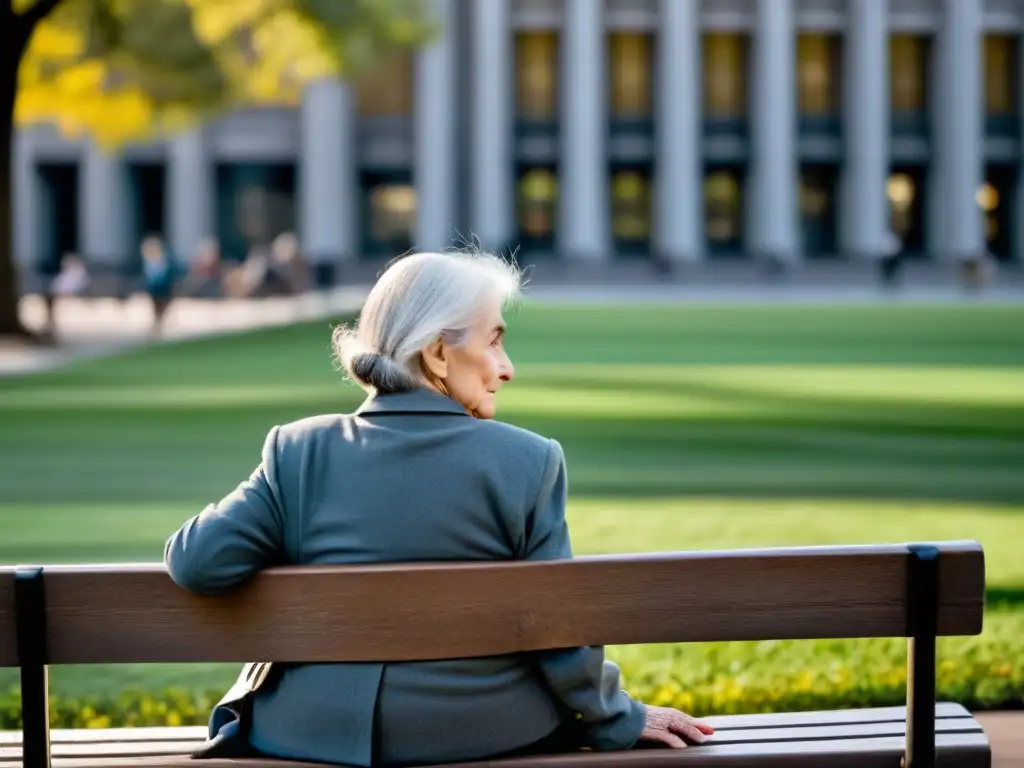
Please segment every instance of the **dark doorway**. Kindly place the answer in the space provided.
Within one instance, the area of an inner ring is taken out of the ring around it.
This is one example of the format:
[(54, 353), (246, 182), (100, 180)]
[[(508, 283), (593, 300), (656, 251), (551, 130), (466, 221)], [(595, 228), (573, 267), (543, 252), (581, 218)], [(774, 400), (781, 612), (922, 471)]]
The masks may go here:
[(801, 168), (799, 184), (799, 200), (804, 254), (809, 258), (835, 256), (837, 251), (837, 237), (836, 193), (839, 175), (837, 166), (832, 165), (806, 165)]
[(65, 254), (79, 251), (79, 165), (73, 162), (41, 163), (36, 167), (40, 186), (40, 214), (37, 221), (40, 245), (38, 269), (44, 275), (54, 275), (59, 272), (61, 259)]
[(926, 169), (922, 166), (899, 165), (892, 168), (892, 172), (888, 180), (886, 191), (890, 208), (890, 229), (901, 245), (900, 254), (906, 256), (923, 256), (925, 252), (926, 233), (925, 220), (927, 181)]
[(1014, 222), (1018, 168), (1012, 165), (1000, 165), (987, 167), (985, 181), (977, 195), (977, 201), (983, 212), (986, 241), (989, 252), (1001, 262), (1007, 262), (1015, 258), (1014, 250), (1015, 238), (1020, 236), (1020, 228), (1024, 227), (1024, 222)]
[[(132, 262), (133, 268), (141, 267), (141, 257), (139, 253), (139, 245), (146, 236), (158, 236), (166, 240), (165, 192), (166, 174), (166, 167), (164, 163), (132, 163), (128, 167), (131, 211), (132, 209), (131, 244), (133, 256)], [(192, 254), (174, 254), (178, 260), (188, 259)]]

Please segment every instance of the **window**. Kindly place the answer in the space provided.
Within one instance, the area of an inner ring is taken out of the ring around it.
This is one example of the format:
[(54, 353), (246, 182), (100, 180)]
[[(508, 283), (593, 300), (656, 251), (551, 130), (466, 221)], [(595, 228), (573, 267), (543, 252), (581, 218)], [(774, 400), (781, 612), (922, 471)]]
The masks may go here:
[(520, 119), (549, 121), (557, 119), (558, 99), (557, 87), (558, 79), (558, 54), (559, 40), (556, 32), (525, 32), (516, 35), (516, 93), (517, 115)]
[(228, 260), (243, 260), (251, 249), (268, 246), (279, 233), (295, 230), (296, 198), (296, 169), (294, 164), (255, 163), (217, 163), (215, 173), (217, 235), (222, 256)]
[(841, 65), (840, 38), (834, 35), (818, 34), (799, 34), (798, 39), (797, 55), (798, 101), (800, 115), (819, 117), (831, 117), (839, 114), (841, 110)]
[(705, 229), (709, 252), (726, 252), (737, 253), (742, 250), (743, 212), (744, 214), (742, 179), (740, 169), (729, 168), (712, 170), (705, 176), (704, 191)]
[(413, 112), (414, 74), (413, 55), (401, 52), (383, 60), (355, 82), (355, 91), (358, 114), (362, 117), (380, 117), (411, 116)]
[(928, 38), (911, 35), (895, 35), (890, 38), (890, 67), (891, 105), (894, 113), (925, 113), (928, 108), (928, 72), (929, 42)]
[(369, 190), (370, 202), (370, 238), (380, 243), (412, 243), (414, 239), (416, 222), (417, 204), (415, 188), (411, 185), (401, 184), (388, 184), (373, 187)]
[(748, 43), (746, 35), (727, 33), (712, 33), (704, 36), (702, 49), (703, 67), (703, 101), (706, 119), (743, 119), (747, 113), (747, 81)]
[(649, 118), (652, 112), (653, 65), (653, 35), (641, 33), (620, 33), (616, 32), (609, 35), (610, 87), (610, 96), (609, 101), (613, 118)]
[(986, 35), (983, 42), (986, 111), (988, 115), (1004, 117), (1017, 115), (1019, 109), (1017, 68), (1018, 54), (1018, 38), (1008, 35)]
[(520, 238), (526, 248), (550, 243), (553, 239), (556, 225), (558, 197), (558, 185), (556, 176), (553, 170), (548, 168), (530, 168), (521, 173), (518, 184), (518, 214)]
[(613, 237), (619, 246), (627, 248), (634, 246), (645, 247), (650, 239), (651, 217), (651, 198), (649, 173), (644, 169), (625, 169), (613, 172), (611, 189), (612, 229)]
[(887, 182), (886, 193), (890, 207), (890, 230), (899, 242), (900, 250), (905, 253), (919, 254), (924, 252), (925, 236), (924, 212), (925, 208), (923, 196), (926, 188), (926, 173), (923, 167), (896, 167)]

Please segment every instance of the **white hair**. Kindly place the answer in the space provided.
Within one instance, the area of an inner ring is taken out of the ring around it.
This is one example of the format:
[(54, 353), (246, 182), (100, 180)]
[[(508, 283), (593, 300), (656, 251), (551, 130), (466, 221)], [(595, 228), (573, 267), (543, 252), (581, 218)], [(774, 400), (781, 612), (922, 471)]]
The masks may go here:
[(372, 394), (406, 391), (422, 386), (424, 374), (420, 350), (441, 337), (456, 347), (464, 343), (470, 329), (490, 302), (498, 301), (503, 308), (519, 296), (521, 276), (517, 267), (496, 256), (476, 251), (444, 253), (420, 253), (403, 257), (386, 269), (370, 292), (354, 329), (342, 325), (334, 330), (332, 339), (335, 358), (351, 379)]

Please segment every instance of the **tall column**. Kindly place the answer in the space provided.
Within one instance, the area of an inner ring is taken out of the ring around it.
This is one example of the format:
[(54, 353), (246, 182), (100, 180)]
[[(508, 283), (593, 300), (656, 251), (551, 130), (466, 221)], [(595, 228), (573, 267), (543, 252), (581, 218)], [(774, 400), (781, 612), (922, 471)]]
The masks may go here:
[(661, 255), (674, 262), (695, 262), (702, 258), (704, 247), (702, 183), (703, 173), (702, 143), (701, 50), (699, 3), (662, 0), (660, 5), (656, 113), (656, 177), (655, 228), (656, 246)]
[(127, 169), (121, 156), (91, 143), (86, 149), (83, 168), (80, 178), (80, 241), (82, 254), (90, 264), (116, 267), (130, 261), (134, 253), (134, 244), (130, 242), (131, 229)]
[(306, 88), (300, 110), (300, 169), (299, 220), (304, 255), (315, 265), (332, 265), (355, 256), (357, 251), (357, 187), (354, 126), (355, 116), (351, 91), (348, 85), (336, 79), (322, 79), (312, 83)]
[[(1014, 259), (1020, 263), (1024, 263), (1024, 131), (1019, 136), (1020, 156), (1018, 166), (1014, 205), (1014, 212), (1012, 230), (1013, 246), (1012, 251)], [(1018, 56), (1018, 103), (1024, 104), (1024, 56)]]
[(943, 127), (941, 122), (944, 118), (945, 89), (948, 78), (945, 73), (949, 58), (942, 52), (948, 41), (941, 29), (932, 37), (929, 64), (926, 74), (928, 81), (928, 123), (930, 134), (930, 159), (926, 172), (924, 213), (925, 217), (925, 252), (932, 255), (944, 254), (948, 243), (947, 231), (949, 223), (945, 214), (945, 202), (943, 192), (945, 188), (944, 175)]
[(890, 225), (890, 211), (885, 191), (890, 167), (890, 110), (889, 89), (888, 0), (851, 0), (848, 4), (848, 23), (845, 48), (844, 77), (846, 100), (844, 107), (845, 160), (843, 175), (843, 251), (859, 257), (876, 258), (884, 252)]
[(455, 94), (455, 44), (454, 33), (455, 13), (454, 0), (431, 0), (441, 29), (438, 37), (417, 56), (415, 83), (415, 182), (417, 193), (416, 248), (422, 251), (445, 249), (453, 245), (455, 209), (455, 126), (454, 122)]
[(559, 88), (561, 95), (561, 176), (560, 183), (561, 229), (560, 248), (569, 257), (597, 260), (607, 258), (611, 251), (610, 210), (606, 146), (607, 118), (605, 79), (605, 34), (602, 9), (603, 3), (596, 0), (566, 0), (562, 36), (562, 65)]
[(15, 263), (21, 270), (30, 271), (38, 267), (43, 256), (40, 240), (41, 227), (43, 213), (42, 198), (33, 145), (25, 129), (16, 129), (13, 143), (12, 198), (12, 244)]
[(487, 0), (473, 4), (473, 43), (472, 90), (473, 118), (471, 141), (470, 200), (470, 217), (472, 232), (485, 248), (504, 248), (510, 244), (514, 236), (513, 165), (514, 161), (512, 99), (514, 85), (511, 65), (513, 58), (509, 0)]
[(936, 118), (933, 122), (936, 141), (936, 160), (940, 170), (939, 214), (944, 222), (940, 255), (956, 260), (977, 255), (986, 249), (983, 214), (974, 197), (984, 178), (983, 127), (983, 76), (981, 67), (983, 16), (982, 0), (943, 0), (939, 51), (942, 82), (941, 95), (936, 104)]
[(169, 148), (168, 199), (167, 211), (170, 248), (178, 259), (184, 261), (192, 259), (202, 241), (214, 234), (214, 185), (212, 168), (209, 160), (202, 129), (196, 128), (174, 138)]
[(796, 85), (795, 26), (794, 0), (758, 0), (757, 34), (754, 43), (754, 78), (752, 137), (752, 160), (754, 203), (756, 207), (755, 230), (751, 244), (755, 253), (792, 264), (799, 259), (799, 227), (797, 203)]

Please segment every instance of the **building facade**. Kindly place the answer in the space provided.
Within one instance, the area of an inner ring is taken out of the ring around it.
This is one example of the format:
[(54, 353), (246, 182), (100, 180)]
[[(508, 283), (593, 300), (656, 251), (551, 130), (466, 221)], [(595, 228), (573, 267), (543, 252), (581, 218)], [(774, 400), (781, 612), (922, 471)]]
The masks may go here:
[(254, 107), (161, 143), (125, 147), (117, 157), (43, 127), (24, 128), (16, 139), (15, 252), (27, 268), (52, 263), (69, 250), (100, 266), (130, 262), (144, 233), (162, 233), (186, 259), (204, 238), (215, 237), (227, 258), (241, 258), (253, 243), (296, 230), (311, 261), (324, 264), (444, 247), (472, 238), (488, 248), (517, 248), (523, 257), (593, 260), (659, 257), (683, 262), (768, 255), (785, 260), (873, 257), (893, 246), (924, 258), (956, 257), (986, 250), (1007, 261), (1024, 259), (1024, 143), (1022, 135), (1024, 0), (435, 0), (444, 31), (426, 50), (385, 61), (359, 83), (311, 83), (300, 106)]

